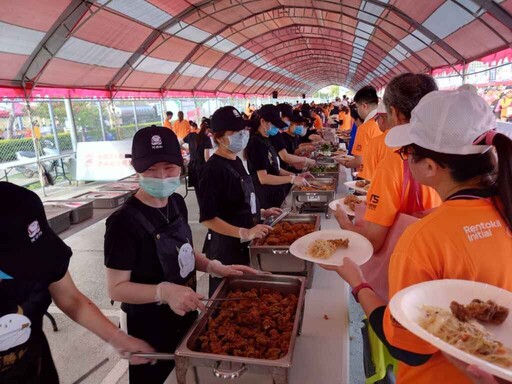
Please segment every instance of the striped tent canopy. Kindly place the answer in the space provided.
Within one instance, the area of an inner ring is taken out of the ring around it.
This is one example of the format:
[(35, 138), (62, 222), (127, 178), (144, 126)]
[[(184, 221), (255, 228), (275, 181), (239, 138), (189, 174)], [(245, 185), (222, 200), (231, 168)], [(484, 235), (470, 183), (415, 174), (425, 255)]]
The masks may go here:
[(339, 84), (355, 90), (368, 83), (381, 88), (392, 76), (405, 71), (430, 73), (437, 68), (451, 68), (458, 72), (463, 64), (510, 47), (512, 42), (512, 0), (187, 0), (2, 0), (0, 17), (0, 83), (4, 96), (41, 89), (80, 94), (77, 90), (86, 90), (90, 96), (110, 96), (123, 92), (189, 95), (204, 94), (225, 95), (267, 95), (276, 89), (280, 95), (295, 96), (303, 93), (310, 94), (326, 85)]

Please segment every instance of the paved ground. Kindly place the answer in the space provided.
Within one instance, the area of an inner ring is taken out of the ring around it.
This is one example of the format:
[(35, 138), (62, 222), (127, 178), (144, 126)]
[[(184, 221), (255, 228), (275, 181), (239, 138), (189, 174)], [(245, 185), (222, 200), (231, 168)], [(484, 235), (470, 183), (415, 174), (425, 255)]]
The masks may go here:
[[(45, 321), (45, 331), (48, 337), (62, 384), (82, 383), (99, 384), (128, 383), (126, 362), (119, 359), (115, 352), (99, 339), (71, 321), (52, 305), (49, 312), (53, 314), (59, 326), (59, 332), (52, 332), (50, 321)], [(105, 219), (103, 219), (77, 233), (71, 235), (64, 240), (74, 251), (70, 266), (70, 271), (78, 288), (95, 302), (98, 306), (113, 322), (119, 323), (119, 304), (111, 305), (106, 293), (105, 278), (105, 269), (103, 265), (103, 242)], [(350, 320), (351, 318), (350, 333), (351, 337), (350, 384), (364, 384), (362, 362), (362, 346), (359, 328), (362, 316), (359, 306), (351, 299)], [(192, 228), (196, 248), (201, 250), (206, 231), (198, 221), (198, 207), (194, 192), (189, 192), (186, 201), (189, 212), (189, 221)], [(70, 188), (64, 184), (47, 190), (50, 199), (70, 197), (89, 190), (99, 183), (95, 183), (84, 186)], [(207, 293), (207, 276), (199, 276), (199, 290), (203, 293)], [(184, 194), (184, 186), (177, 192)]]

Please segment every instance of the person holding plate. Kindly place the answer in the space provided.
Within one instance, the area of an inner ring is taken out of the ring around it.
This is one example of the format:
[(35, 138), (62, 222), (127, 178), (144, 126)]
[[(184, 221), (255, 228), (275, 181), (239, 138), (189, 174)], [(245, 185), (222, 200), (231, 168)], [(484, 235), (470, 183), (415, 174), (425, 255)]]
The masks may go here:
[[(495, 132), (496, 121), (486, 102), (480, 97), (468, 91), (435, 91), (425, 95), (413, 110), (410, 122), (393, 128), (386, 137), (386, 144), (391, 147), (397, 147), (402, 157), (406, 159), (415, 180), (436, 190), (443, 202), (438, 209), (408, 227), (400, 238), (392, 254), (389, 267), (389, 298), (406, 287), (422, 282), (441, 279), (458, 279), (482, 282), (512, 291), (512, 184), (512, 142), (507, 136)], [(398, 384), (456, 383), (461, 384), (470, 383), (471, 379), (447, 359), (437, 348), (412, 334), (393, 318), (385, 301), (375, 293), (358, 266), (346, 258), (342, 266), (325, 266), (326, 269), (334, 270), (351, 285), (354, 298), (360, 302), (375, 332), (399, 362), (397, 380)]]

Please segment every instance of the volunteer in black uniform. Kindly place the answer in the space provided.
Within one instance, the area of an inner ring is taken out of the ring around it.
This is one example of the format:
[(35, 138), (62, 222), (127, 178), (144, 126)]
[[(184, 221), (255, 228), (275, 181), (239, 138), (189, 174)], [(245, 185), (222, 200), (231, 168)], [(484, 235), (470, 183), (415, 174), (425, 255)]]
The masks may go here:
[(268, 137), (278, 133), (279, 129), (288, 126), (281, 119), (280, 113), (276, 106), (268, 104), (263, 106), (252, 114), (251, 119), (249, 123), (251, 128), (251, 136), (245, 152), (248, 168), (254, 184), (256, 193), (262, 207), (265, 209), (272, 207), (280, 207), (286, 196), (283, 185), (292, 184), (301, 186), (308, 184), (305, 178), (301, 176), (285, 170), (281, 168), (276, 151), (270, 142)]
[[(211, 119), (211, 126), (218, 148), (215, 153), (205, 165), (201, 174), (199, 185), (200, 197), (199, 201), (200, 213), (200, 222), (209, 229), (209, 240), (206, 253), (208, 258), (212, 260), (218, 260), (227, 265), (232, 264), (249, 264), (249, 258), (247, 245), (250, 240), (263, 237), (271, 230), (270, 226), (259, 224), (260, 219), (281, 213), (281, 209), (274, 209), (260, 210), (253, 183), (237, 154), (246, 147), (250, 135), (246, 127), (248, 121), (243, 118), (237, 109), (231, 106), (226, 106), (216, 110)], [(214, 292), (220, 282), (218, 278), (210, 276), (210, 295)], [(254, 273), (257, 271), (249, 270)]]
[(184, 142), (189, 145), (190, 161), (188, 167), (188, 185), (197, 189), (198, 187), (199, 177), (202, 167), (209, 158), (209, 150), (212, 149), (212, 143), (207, 134), (210, 129), (210, 119), (202, 119), (201, 128), (199, 132), (191, 132), (184, 138)]
[(301, 144), (305, 144), (316, 143), (320, 144), (324, 141), (314, 126), (314, 119), (311, 114), (312, 110), (308, 104), (303, 104), (301, 108), (301, 112), (303, 116), (307, 119), (305, 126), (306, 131), (304, 135), (300, 137)]
[[(58, 384), (59, 380), (47, 340), (42, 329), (43, 317), (52, 301), (69, 317), (115, 347), (120, 353), (133, 352), (151, 352), (155, 351), (147, 343), (129, 336), (119, 330), (117, 326), (110, 322), (92, 302), (77, 289), (68, 271), (68, 266), (72, 251), (50, 228), (40, 198), (34, 193), (26, 189), (7, 182), (0, 182), (0, 231), (2, 238), (0, 245), (0, 384)], [(132, 358), (132, 363), (147, 363), (149, 360)]]
[[(287, 130), (281, 134), (285, 145), (285, 150), (289, 153), (294, 153), (300, 144), (300, 138), (305, 134), (306, 130), (305, 125), (308, 121), (302, 114), (299, 110), (293, 110), (290, 119), (290, 124)], [(305, 165), (314, 165), (317, 163), (312, 159), (307, 158)]]
[[(290, 129), (290, 125), (292, 124), (293, 114), (293, 108), (290, 104), (282, 103), (276, 106), (281, 114), (281, 118), (287, 126), (277, 134), (273, 136), (269, 136), (269, 140), (274, 147), (280, 159), (281, 167), (286, 170), (293, 173), (297, 172), (297, 170), (301, 170), (306, 166), (311, 166), (316, 164), (315, 160), (306, 157), (296, 156), (294, 153), (296, 148), (290, 151), (290, 142), (285, 142), (288, 138), (286, 134)], [(289, 188), (285, 188), (285, 192), (289, 191)]]
[[(218, 262), (211, 262), (193, 249), (191, 229), (187, 222), (188, 213), (183, 197), (175, 192), (180, 184), (180, 172), (183, 161), (178, 140), (175, 134), (167, 128), (152, 126), (139, 130), (134, 137), (132, 147), (132, 165), (139, 174), (141, 189), (116, 212), (107, 219), (105, 239), (105, 261), (110, 299), (122, 302), (122, 310), (126, 312), (128, 333), (147, 341), (159, 352), (172, 353), (197, 316), (196, 308), (206, 309), (201, 302), (202, 296), (196, 293), (196, 269), (219, 276), (244, 274), (246, 266), (225, 266)], [(129, 366), (130, 383), (162, 384), (175, 366), (173, 361), (158, 361), (155, 365)]]

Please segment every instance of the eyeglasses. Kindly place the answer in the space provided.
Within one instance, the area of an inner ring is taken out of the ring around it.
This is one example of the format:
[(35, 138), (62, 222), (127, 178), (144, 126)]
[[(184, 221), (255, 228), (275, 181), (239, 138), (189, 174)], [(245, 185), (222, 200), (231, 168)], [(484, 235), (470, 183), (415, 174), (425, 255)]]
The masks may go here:
[(409, 156), (411, 156), (415, 155), (415, 153), (411, 151), (408, 151), (408, 147), (406, 146), (405, 146), (394, 152), (396, 153), (400, 156), (403, 161), (404, 161), (408, 160)]

